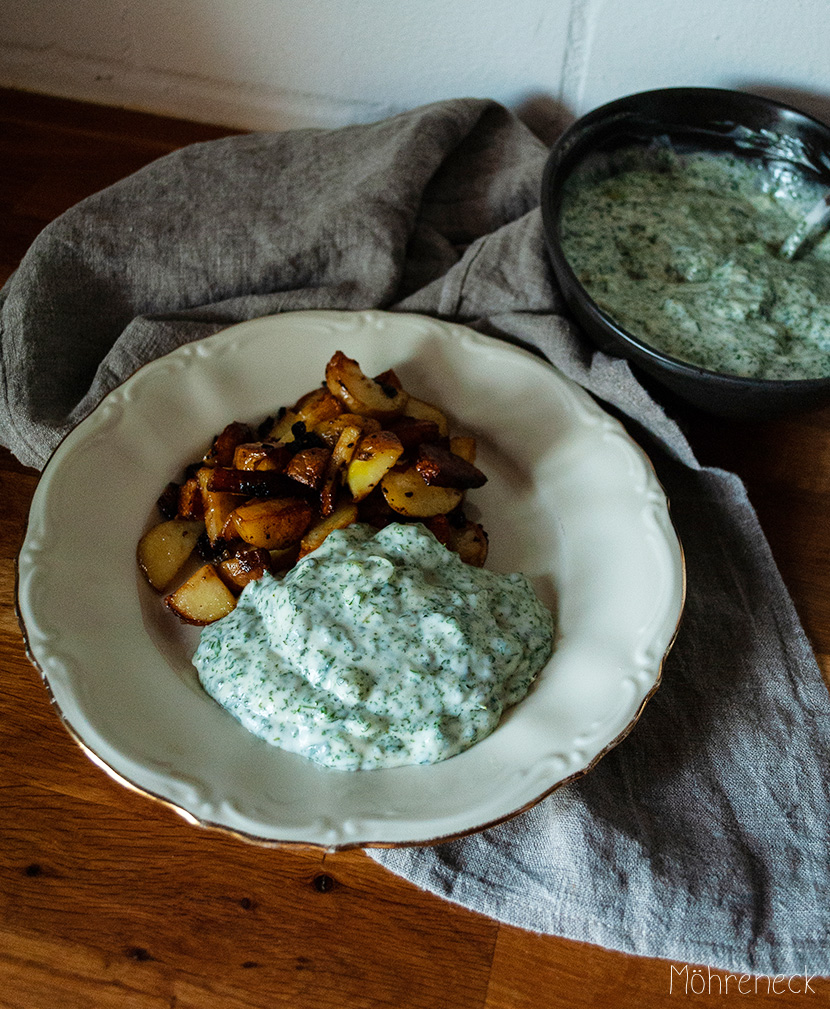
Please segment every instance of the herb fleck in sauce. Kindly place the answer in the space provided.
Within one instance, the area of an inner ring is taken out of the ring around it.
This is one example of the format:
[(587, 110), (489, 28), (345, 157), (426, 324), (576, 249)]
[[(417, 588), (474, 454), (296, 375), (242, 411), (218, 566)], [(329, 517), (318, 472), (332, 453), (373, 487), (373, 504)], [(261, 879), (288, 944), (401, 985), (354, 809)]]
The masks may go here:
[(739, 376), (773, 379), (816, 378), (830, 375), (830, 241), (826, 237), (801, 259), (786, 261), (778, 251), (808, 209), (825, 193), (825, 188), (787, 165), (759, 163), (727, 154), (681, 153), (668, 149), (629, 148), (614, 154), (610, 167), (589, 166), (571, 177), (565, 187), (561, 220), (562, 248), (576, 274), (596, 304), (627, 331), (659, 350), (702, 367)]
[(335, 532), (280, 580), (269, 575), (247, 586), (232, 614), (204, 628), (194, 662), (205, 690), (253, 733), (273, 744), (330, 767), (353, 770), (442, 761), (492, 733), (505, 709), (522, 698), (551, 654), (554, 621), (522, 574), (501, 575), (466, 565), (418, 524), (392, 524), (379, 532), (358, 524)]

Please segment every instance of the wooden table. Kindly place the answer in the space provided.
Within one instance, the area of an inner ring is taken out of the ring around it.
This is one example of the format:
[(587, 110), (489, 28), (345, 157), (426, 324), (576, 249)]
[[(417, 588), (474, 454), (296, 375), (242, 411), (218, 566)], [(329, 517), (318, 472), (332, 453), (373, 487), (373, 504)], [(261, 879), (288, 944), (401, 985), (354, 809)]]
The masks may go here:
[[(11, 1009), (209, 1009), (399, 1007), (403, 1009), (515, 1009), (655, 1006), (680, 996), (667, 961), (637, 958), (570, 941), (525, 933), (427, 895), (381, 868), (362, 852), (327, 855), (315, 851), (267, 850), (190, 826), (171, 811), (116, 785), (81, 753), (50, 708), (45, 689), (26, 657), (14, 610), (14, 565), (37, 476), (0, 450), (0, 787), (0, 1007)], [(233, 131), (0, 90), (0, 280), (5, 280), (39, 230), (68, 206), (176, 147)], [(830, 413), (829, 409), (774, 423), (754, 425), (715, 423), (690, 412), (682, 418), (701, 461), (733, 468), (743, 476), (826, 676), (830, 671)], [(816, 994), (763, 994), (751, 995), (752, 1005), (798, 1006), (828, 1004), (830, 981), (812, 981)], [(728, 996), (718, 997), (716, 984), (698, 998), (708, 1005), (731, 1005), (739, 998), (734, 979)]]

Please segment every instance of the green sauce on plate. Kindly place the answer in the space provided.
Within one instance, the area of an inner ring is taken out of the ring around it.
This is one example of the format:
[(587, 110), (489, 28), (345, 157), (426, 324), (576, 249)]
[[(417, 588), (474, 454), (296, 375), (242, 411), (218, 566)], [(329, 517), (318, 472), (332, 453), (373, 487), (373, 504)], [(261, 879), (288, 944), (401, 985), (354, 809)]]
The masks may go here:
[(466, 565), (420, 524), (393, 524), (378, 532), (363, 524), (336, 531), (281, 579), (268, 575), (245, 588), (233, 613), (205, 628), (193, 660), (205, 690), (251, 732), (270, 743), (329, 767), (350, 770), (438, 762), (464, 750), (495, 730), (505, 709), (522, 699), (553, 650), (554, 620), (522, 574), (500, 574)]

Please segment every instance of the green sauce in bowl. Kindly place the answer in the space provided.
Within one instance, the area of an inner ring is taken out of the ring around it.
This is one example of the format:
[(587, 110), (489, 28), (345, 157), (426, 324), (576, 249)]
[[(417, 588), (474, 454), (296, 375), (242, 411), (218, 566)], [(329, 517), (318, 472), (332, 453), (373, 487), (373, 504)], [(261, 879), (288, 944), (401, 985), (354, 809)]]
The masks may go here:
[(720, 153), (682, 153), (663, 145), (628, 147), (581, 165), (564, 187), (560, 227), (562, 250), (579, 281), (599, 308), (637, 339), (677, 359), (720, 373), (750, 378), (795, 379), (830, 377), (830, 237), (825, 237), (803, 256), (790, 262), (779, 254), (781, 245), (827, 189), (789, 164)]

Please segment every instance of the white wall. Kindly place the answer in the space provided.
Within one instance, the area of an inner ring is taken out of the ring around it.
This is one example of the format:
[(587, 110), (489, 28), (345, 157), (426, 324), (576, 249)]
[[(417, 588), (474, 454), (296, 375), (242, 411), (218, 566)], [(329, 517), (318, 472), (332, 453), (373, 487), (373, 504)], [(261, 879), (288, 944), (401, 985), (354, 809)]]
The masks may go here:
[(544, 128), (629, 92), (675, 84), (731, 87), (769, 94), (830, 120), (830, 0), (293, 0), (0, 0), (0, 85), (244, 128), (265, 129), (367, 121), (432, 100), (461, 96), (492, 97), (526, 114), (531, 123)]

